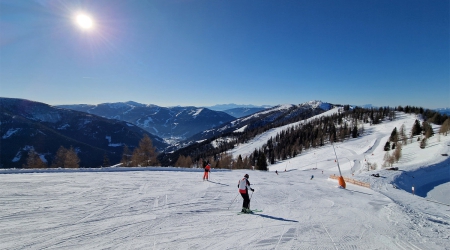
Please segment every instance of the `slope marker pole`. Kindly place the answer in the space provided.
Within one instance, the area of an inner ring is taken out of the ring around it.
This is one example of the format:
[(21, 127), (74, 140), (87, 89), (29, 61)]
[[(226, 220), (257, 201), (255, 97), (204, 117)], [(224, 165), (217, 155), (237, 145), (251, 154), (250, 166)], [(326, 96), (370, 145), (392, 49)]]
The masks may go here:
[(338, 159), (334, 146), (333, 142), (332, 144), (333, 148), (336, 159), (337, 164), (340, 176), (338, 180), (339, 185), (343, 188), (345, 189), (346, 188), (346, 184), (342, 175), (340, 168)]

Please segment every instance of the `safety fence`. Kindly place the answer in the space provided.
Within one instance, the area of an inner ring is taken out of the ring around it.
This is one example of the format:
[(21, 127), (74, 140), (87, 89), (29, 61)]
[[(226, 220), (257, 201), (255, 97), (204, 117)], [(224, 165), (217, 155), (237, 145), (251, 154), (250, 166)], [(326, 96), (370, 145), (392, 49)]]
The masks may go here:
[[(363, 182), (346, 177), (343, 177), (345, 182), (347, 183), (351, 183), (355, 185), (358, 185), (363, 187), (370, 188), (370, 184), (368, 183)], [(338, 180), (339, 176), (333, 175), (330, 176), (331, 179), (335, 179)]]

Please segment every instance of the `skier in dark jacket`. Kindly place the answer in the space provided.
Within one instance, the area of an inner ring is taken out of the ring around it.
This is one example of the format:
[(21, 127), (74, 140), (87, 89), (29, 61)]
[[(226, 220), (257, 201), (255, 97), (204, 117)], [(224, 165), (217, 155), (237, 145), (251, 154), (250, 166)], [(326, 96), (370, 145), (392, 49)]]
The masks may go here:
[(241, 212), (248, 213), (252, 213), (252, 211), (250, 209), (250, 199), (248, 193), (248, 189), (250, 189), (253, 193), (254, 191), (254, 189), (250, 187), (250, 182), (248, 181), (249, 175), (247, 174), (245, 174), (244, 178), (240, 180), (238, 184), (239, 192), (243, 198), (243, 207)]

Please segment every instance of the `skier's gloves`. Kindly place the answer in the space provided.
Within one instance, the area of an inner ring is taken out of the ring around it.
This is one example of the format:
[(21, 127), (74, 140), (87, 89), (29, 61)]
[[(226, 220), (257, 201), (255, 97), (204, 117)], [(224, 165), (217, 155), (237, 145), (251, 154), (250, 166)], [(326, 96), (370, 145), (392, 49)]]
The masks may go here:
[(254, 192), (254, 189), (251, 188), (251, 191)]

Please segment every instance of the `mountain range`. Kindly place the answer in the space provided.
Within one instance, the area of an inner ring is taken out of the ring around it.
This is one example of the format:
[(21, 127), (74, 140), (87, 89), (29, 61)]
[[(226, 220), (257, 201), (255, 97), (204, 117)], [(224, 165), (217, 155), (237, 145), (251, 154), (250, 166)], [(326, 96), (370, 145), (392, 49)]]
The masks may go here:
[(261, 109), (261, 110), (273, 107), (274, 106), (268, 105), (263, 105), (259, 106), (253, 105), (240, 105), (232, 103), (228, 104), (219, 104), (212, 106), (210, 106), (206, 107), (212, 110), (221, 111), (227, 112), (228, 110), (239, 109)]
[(117, 163), (121, 158), (124, 144), (132, 149), (138, 145), (144, 134), (148, 134), (156, 148), (161, 151), (168, 146), (163, 139), (151, 134), (135, 125), (127, 122), (114, 119), (109, 119), (87, 113), (55, 107), (42, 103), (22, 99), (6, 98), (0, 98), (0, 168), (20, 168), (26, 161), (28, 151), (34, 149), (44, 162), (50, 163), (59, 147), (63, 146), (67, 148), (73, 147), (80, 158), (80, 167), (100, 167), (106, 155), (111, 162)]
[(113, 164), (119, 162), (125, 145), (132, 149), (137, 146), (144, 134), (148, 134), (156, 148), (159, 152), (174, 150), (193, 143), (197, 140), (204, 140), (209, 138), (236, 131), (259, 127), (271, 123), (277, 124), (309, 117), (329, 109), (332, 105), (317, 101), (296, 105), (279, 105), (271, 108), (255, 107), (251, 108), (245, 107), (228, 110), (228, 112), (247, 112), (251, 114), (244, 117), (236, 118), (223, 111), (217, 111), (206, 108), (192, 107), (162, 107), (134, 102), (116, 103), (107, 103), (96, 105), (88, 105), (82, 104), (53, 106), (46, 104), (22, 99), (6, 98), (0, 98), (1, 140), (0, 147), (0, 168), (20, 167), (25, 163), (28, 151), (33, 148), (40, 156), (43, 161), (50, 163), (59, 147), (63, 146), (67, 148), (72, 146), (76, 151), (81, 161), (79, 166), (86, 167), (97, 167), (102, 165), (104, 156), (108, 157)]
[(246, 129), (252, 129), (270, 124), (276, 125), (280, 125), (308, 118), (321, 113), (330, 109), (334, 106), (329, 103), (325, 103), (321, 101), (312, 101), (296, 105), (292, 104), (277, 105), (277, 106), (260, 111), (245, 117), (238, 118), (232, 121), (226, 123), (213, 129), (203, 131), (191, 137), (190, 140), (197, 141), (232, 132), (242, 132)]
[(164, 139), (169, 143), (186, 139), (202, 131), (214, 128), (235, 119), (236, 118), (222, 111), (215, 111), (207, 108), (195, 107), (191, 106), (185, 107), (162, 107), (150, 104), (150, 105), (129, 101), (130, 102), (105, 103), (94, 105), (78, 104), (80, 105), (61, 105), (57, 107), (68, 109), (75, 110), (99, 116), (110, 119), (122, 120), (133, 124), (147, 131), (148, 132)]

